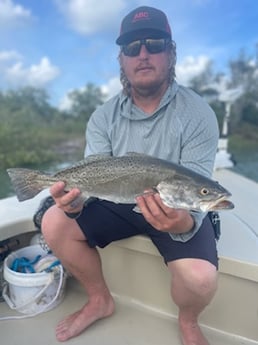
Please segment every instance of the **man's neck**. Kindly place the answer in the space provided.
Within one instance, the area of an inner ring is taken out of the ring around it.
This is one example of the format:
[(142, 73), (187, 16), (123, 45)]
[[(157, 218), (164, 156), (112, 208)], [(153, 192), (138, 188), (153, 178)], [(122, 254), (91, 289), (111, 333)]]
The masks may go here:
[(142, 90), (132, 89), (132, 94), (131, 92), (133, 102), (136, 106), (145, 112), (145, 113), (150, 114), (154, 113), (155, 111), (158, 107), (162, 98), (165, 93), (167, 89), (168, 85), (164, 85), (164, 86), (154, 90)]

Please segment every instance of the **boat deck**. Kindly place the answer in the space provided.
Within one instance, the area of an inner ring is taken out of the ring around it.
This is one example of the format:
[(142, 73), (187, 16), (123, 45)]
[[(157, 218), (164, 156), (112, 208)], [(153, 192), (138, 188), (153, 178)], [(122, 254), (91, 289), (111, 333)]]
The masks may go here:
[[(181, 345), (177, 329), (177, 322), (176, 318), (170, 315), (166, 315), (154, 309), (148, 309), (144, 306), (134, 301), (115, 296), (116, 304), (116, 311), (113, 316), (97, 322), (76, 338), (69, 340), (66, 344), (86, 345), (84, 344), (99, 345), (155, 345), (159, 344), (166, 345)], [(85, 296), (79, 285), (70, 277), (67, 284), (65, 299), (59, 306), (52, 310), (32, 318), (20, 319), (22, 320), (0, 321), (0, 332), (1, 344), (16, 345), (28, 345), (28, 343), (40, 345), (52, 344), (50, 345), (61, 344), (55, 338), (55, 325), (66, 315), (79, 309), (85, 302)], [(217, 331), (203, 326), (203, 331), (212, 345), (257, 345), (257, 342)], [(0, 310), (1, 316), (14, 315), (14, 312), (9, 309), (6, 304), (0, 304)]]
[(236, 205), (233, 210), (220, 212), (221, 224), (222, 226), (221, 237), (218, 243), (218, 251), (220, 256), (228, 257), (247, 262), (258, 264), (258, 219), (257, 212), (258, 190), (258, 183), (226, 169), (221, 170), (216, 170), (213, 177), (232, 193), (231, 201)]

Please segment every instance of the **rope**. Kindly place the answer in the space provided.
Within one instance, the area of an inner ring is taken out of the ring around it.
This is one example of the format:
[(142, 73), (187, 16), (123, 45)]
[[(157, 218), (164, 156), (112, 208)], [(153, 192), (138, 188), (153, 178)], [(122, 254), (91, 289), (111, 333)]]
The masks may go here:
[[(16, 258), (13, 262), (10, 268), (12, 270), (16, 272), (25, 273), (35, 273), (40, 271), (37, 269), (35, 269), (35, 265), (39, 263), (42, 257), (41, 255), (37, 255), (34, 259), (30, 260), (27, 258), (26, 257)], [(61, 264), (59, 260), (54, 260), (56, 261), (51, 262), (49, 266), (44, 269), (43, 269), (39, 272), (51, 272), (54, 267), (59, 265)], [(47, 257), (43, 257), (43, 259), (41, 260), (43, 260)]]

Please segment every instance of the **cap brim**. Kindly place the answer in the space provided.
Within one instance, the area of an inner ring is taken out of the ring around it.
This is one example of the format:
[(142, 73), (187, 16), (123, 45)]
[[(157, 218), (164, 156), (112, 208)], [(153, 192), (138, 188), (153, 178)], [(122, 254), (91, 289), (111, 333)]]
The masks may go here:
[(121, 35), (117, 38), (116, 43), (118, 45), (122, 45), (127, 44), (135, 40), (142, 38), (171, 38), (171, 35), (168, 33), (160, 30), (152, 29), (137, 29), (139, 30), (134, 30)]

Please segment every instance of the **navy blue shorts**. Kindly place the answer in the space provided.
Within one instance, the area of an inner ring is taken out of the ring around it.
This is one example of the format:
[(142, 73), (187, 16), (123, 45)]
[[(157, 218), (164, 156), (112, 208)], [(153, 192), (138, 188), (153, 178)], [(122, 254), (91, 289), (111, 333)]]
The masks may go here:
[(218, 263), (216, 243), (214, 230), (208, 217), (204, 218), (202, 225), (199, 230), (189, 241), (185, 242), (174, 241), (168, 233), (159, 231), (151, 226), (140, 213), (133, 211), (135, 205), (129, 204), (117, 204), (107, 201), (95, 200), (84, 207), (83, 211), (76, 221), (84, 233), (90, 247), (99, 247), (103, 248), (113, 241), (124, 239), (136, 235), (145, 235), (149, 237), (157, 248), (166, 263), (175, 260), (185, 258), (194, 258), (207, 260), (218, 268)]

